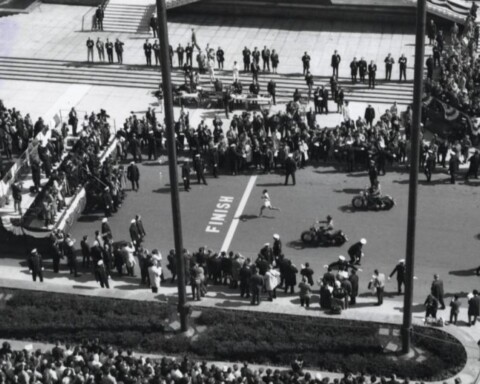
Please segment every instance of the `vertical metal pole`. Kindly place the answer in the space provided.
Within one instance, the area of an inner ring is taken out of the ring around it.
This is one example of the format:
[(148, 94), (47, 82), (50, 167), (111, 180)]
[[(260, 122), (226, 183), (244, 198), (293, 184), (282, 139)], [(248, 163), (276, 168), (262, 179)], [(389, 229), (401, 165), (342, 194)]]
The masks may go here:
[(409, 353), (411, 341), (412, 313), (413, 293), (414, 271), (415, 247), (418, 177), (420, 148), (419, 143), (422, 107), (423, 83), (424, 59), (425, 32), (426, 14), (426, 0), (417, 0), (416, 39), (414, 77), (413, 118), (411, 133), (411, 148), (410, 171), (409, 191), (406, 256), (406, 271), (403, 322), (401, 330), (402, 338), (402, 353)]
[(166, 132), (171, 190), (171, 197), (175, 250), (177, 259), (178, 305), (178, 311), (180, 315), (181, 327), (182, 332), (187, 332), (187, 315), (185, 277), (185, 264), (183, 254), (183, 246), (180, 205), (178, 186), (177, 161), (174, 126), (173, 103), (170, 59), (169, 52), (168, 25), (167, 26), (166, 7), (165, 0), (156, 0), (157, 8), (158, 34), (160, 42), (160, 55), (164, 101)]

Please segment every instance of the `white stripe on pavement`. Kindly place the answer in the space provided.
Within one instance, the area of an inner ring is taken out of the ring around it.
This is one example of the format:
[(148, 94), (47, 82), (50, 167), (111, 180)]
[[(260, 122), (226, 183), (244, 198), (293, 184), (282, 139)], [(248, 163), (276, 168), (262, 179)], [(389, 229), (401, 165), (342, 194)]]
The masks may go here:
[(251, 193), (256, 182), (257, 176), (251, 176), (240, 202), (233, 219), (224, 241), (220, 251), (224, 251), (226, 252), (229, 248), (237, 227), (244, 209)]

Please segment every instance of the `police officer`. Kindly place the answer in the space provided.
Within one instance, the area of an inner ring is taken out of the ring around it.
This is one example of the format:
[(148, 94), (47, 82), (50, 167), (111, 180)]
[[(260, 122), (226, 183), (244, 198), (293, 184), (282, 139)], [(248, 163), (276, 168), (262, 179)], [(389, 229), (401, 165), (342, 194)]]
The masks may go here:
[(354, 244), (348, 249), (348, 253), (350, 257), (350, 264), (355, 265), (360, 265), (361, 260), (363, 256), (363, 246), (367, 244), (367, 240), (363, 237), (362, 239)]

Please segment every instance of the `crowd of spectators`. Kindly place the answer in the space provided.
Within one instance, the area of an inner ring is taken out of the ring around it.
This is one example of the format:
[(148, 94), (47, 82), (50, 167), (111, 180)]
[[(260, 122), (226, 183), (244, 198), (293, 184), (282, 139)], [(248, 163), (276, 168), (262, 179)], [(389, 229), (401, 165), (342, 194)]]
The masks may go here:
[(476, 25), (476, 6), (473, 2), (472, 9), (466, 18), (462, 32), (455, 22), (450, 29), (449, 36), (445, 36), (444, 31), (438, 27), (432, 19), (427, 26), (427, 32), (432, 48), (432, 53), (426, 61), (427, 72), (426, 87), (427, 93), (466, 113), (471, 116), (480, 116), (480, 62), (477, 52), (477, 46), (479, 35), (479, 29)]
[[(114, 384), (118, 383), (131, 384), (139, 383), (164, 384), (168, 383), (183, 384), (193, 383), (197, 384), (206, 383), (286, 384), (304, 383), (309, 384), (392, 384), (409, 383), (408, 379), (400, 380), (394, 375), (388, 378), (362, 374), (356, 376), (346, 372), (342, 378), (323, 377), (320, 373), (310, 372), (305, 369), (302, 356), (297, 356), (292, 363), (290, 369), (277, 369), (259, 367), (253, 368), (247, 363), (221, 366), (203, 361), (196, 361), (186, 356), (181, 358), (135, 356), (132, 351), (115, 350), (112, 346), (101, 344), (98, 339), (76, 345), (67, 344), (63, 347), (58, 341), (51, 350), (34, 350), (28, 347), (21, 350), (13, 350), (8, 342), (4, 342), (0, 351), (0, 383), (5, 384), (17, 383), (22, 384), (32, 383), (37, 384), (91, 384), (102, 383)], [(456, 379), (454, 384), (461, 384), (460, 380)]]

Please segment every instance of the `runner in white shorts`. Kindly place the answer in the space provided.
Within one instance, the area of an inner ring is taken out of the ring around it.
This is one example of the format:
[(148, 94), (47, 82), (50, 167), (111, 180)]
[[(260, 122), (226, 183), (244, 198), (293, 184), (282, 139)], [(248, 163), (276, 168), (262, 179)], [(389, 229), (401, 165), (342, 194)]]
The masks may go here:
[(270, 210), (275, 210), (280, 211), (280, 208), (274, 207), (271, 204), (270, 198), (267, 190), (263, 190), (261, 198), (262, 198), (263, 204), (261, 207), (259, 217), (261, 217), (265, 208), (267, 208)]

